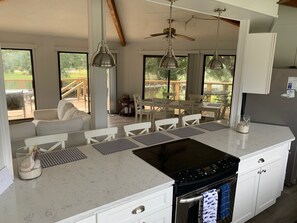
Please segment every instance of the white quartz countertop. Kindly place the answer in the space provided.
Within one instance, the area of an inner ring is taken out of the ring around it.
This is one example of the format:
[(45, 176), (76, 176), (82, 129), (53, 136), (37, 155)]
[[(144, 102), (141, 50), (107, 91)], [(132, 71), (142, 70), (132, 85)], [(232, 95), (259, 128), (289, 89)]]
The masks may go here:
[[(171, 186), (174, 181), (133, 154), (132, 149), (114, 153), (107, 155), (103, 155), (88, 144), (87, 146), (78, 147), (87, 157), (87, 159), (48, 168), (44, 168), (41, 176), (37, 179), (26, 181), (21, 181), (16, 175), (14, 184), (0, 196), (0, 223), (29, 223), (70, 222), (74, 222), (95, 213), (106, 210), (117, 205), (128, 202), (132, 199), (140, 197)], [(243, 159), (267, 149), (274, 145), (295, 140), (294, 136), (288, 127), (251, 123), (249, 134), (241, 134), (236, 132), (231, 128), (227, 128), (215, 131), (208, 131), (200, 128), (204, 133), (191, 138)], [(181, 139), (177, 136), (165, 132), (164, 134), (169, 135), (175, 139)], [(132, 140), (132, 141), (140, 146), (138, 148), (144, 147), (142, 144)]]
[(250, 123), (249, 132), (250, 133), (244, 134), (236, 132), (233, 128), (229, 128), (216, 131), (209, 132), (206, 134), (202, 134), (192, 137), (191, 138), (213, 147), (227, 153), (237, 157), (242, 160), (254, 155), (261, 153), (268, 149), (272, 146), (282, 143), (293, 141), (295, 137), (289, 128), (285, 126), (281, 126), (265, 124), (255, 123)]

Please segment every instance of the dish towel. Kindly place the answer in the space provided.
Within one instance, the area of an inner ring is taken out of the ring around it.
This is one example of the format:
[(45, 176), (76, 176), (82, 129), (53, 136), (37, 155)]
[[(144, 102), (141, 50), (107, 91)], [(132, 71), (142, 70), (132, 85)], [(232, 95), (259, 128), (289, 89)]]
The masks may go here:
[(213, 189), (202, 193), (203, 199), (203, 223), (216, 223), (217, 216), (218, 200), (218, 194), (216, 190), (217, 189)]
[(231, 188), (230, 183), (225, 183), (227, 184), (224, 184), (219, 187), (221, 192), (220, 205), (220, 209), (219, 213), (220, 215), (220, 219), (222, 220), (226, 218), (230, 215), (230, 196)]

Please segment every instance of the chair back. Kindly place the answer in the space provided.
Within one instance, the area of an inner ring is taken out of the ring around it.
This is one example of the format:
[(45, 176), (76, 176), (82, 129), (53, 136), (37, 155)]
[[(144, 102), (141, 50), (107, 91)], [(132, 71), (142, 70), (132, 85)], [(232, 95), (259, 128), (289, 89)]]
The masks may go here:
[[(92, 130), (86, 131), (84, 133), (85, 139), (87, 140), (87, 144), (102, 142), (106, 141), (110, 141), (115, 139), (115, 135), (116, 135), (118, 131), (118, 127), (112, 127), (108, 128), (105, 128)], [(102, 137), (99, 139), (97, 138)]]
[(182, 117), (182, 124), (183, 128), (184, 126), (195, 125), (199, 124), (199, 120), (201, 119), (201, 114), (193, 114), (191, 115), (186, 115)]
[(42, 136), (38, 136), (30, 138), (26, 138), (24, 141), (26, 146), (29, 147), (39, 145), (43, 145), (52, 143), (56, 143), (54, 145), (50, 146), (51, 147), (47, 149), (41, 148), (40, 149), (41, 152), (48, 152), (53, 150), (59, 147), (61, 147), (61, 149), (65, 149), (65, 141), (67, 141), (68, 137), (68, 133), (62, 133), (58, 134), (48, 135)]
[(171, 118), (167, 119), (164, 119), (155, 121), (155, 130), (158, 131), (162, 131), (171, 129), (175, 129), (177, 126), (179, 120), (177, 119), (179, 118)]
[(163, 92), (163, 97), (164, 99), (175, 100), (176, 93), (173, 93)]
[(141, 122), (143, 123), (138, 123), (127, 125), (124, 126), (125, 135), (128, 136), (140, 135), (142, 134), (149, 133), (149, 128), (151, 128), (151, 122)]
[(195, 103), (199, 103), (203, 102), (204, 95), (194, 94), (189, 94), (189, 100), (193, 101)]
[(138, 94), (133, 94), (134, 106), (135, 110), (141, 110), (141, 103), (142, 99), (140, 95)]

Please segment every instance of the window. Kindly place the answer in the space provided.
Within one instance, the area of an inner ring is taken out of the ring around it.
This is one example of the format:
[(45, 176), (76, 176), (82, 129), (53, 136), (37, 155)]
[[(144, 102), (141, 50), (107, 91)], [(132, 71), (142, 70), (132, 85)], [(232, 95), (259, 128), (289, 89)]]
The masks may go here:
[(207, 68), (208, 62), (212, 59), (213, 55), (204, 55), (204, 67), (203, 90), (202, 94), (205, 95), (204, 101), (212, 103), (221, 104), (222, 108), (220, 117), (224, 119), (229, 119), (230, 115), (230, 110), (232, 99), (233, 82), (235, 69), (235, 61), (236, 57), (233, 55), (221, 55), (225, 67), (221, 70), (211, 70)]
[(70, 101), (80, 110), (87, 112), (89, 112), (89, 87), (88, 58), (88, 54), (86, 53), (62, 52), (58, 52), (59, 65), (60, 85), (60, 98), (65, 99)]
[(170, 70), (160, 69), (159, 64), (162, 56), (144, 56), (144, 88), (143, 86), (144, 92), (144, 98), (163, 98), (163, 92), (168, 93), (175, 93), (175, 100), (185, 100), (186, 85), (187, 71), (187, 57), (183, 57), (179, 56), (177, 58), (179, 66), (179, 69)]
[(28, 49), (5, 49), (5, 48), (1, 50), (2, 54), (3, 62), (4, 76), (6, 96), (7, 103), (8, 117), (9, 120), (13, 120), (31, 118), (33, 117), (33, 112), (35, 109), (35, 101), (34, 82), (33, 67), (32, 50)]

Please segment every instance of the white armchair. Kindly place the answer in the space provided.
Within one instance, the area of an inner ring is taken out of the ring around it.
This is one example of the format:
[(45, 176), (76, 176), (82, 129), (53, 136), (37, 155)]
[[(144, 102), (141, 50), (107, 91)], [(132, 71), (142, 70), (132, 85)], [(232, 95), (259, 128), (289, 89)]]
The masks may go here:
[(34, 110), (34, 121), (36, 128), (37, 135), (46, 135), (67, 132), (71, 132), (84, 130), (88, 130), (90, 125), (90, 115), (82, 111), (79, 111), (72, 103), (65, 100), (61, 100), (58, 105), (56, 109), (52, 109)]

